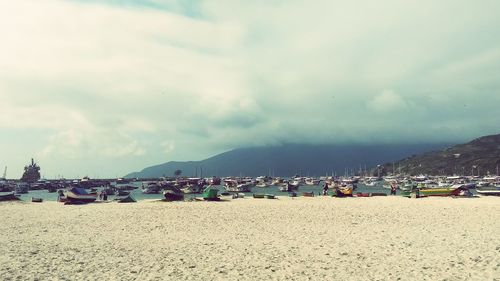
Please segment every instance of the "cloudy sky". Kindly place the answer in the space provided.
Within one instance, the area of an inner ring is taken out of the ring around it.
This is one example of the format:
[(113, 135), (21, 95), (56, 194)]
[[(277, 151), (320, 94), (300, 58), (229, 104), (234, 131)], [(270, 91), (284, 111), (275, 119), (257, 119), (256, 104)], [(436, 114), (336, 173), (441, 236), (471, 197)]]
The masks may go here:
[(32, 156), (40, 164), (44, 177), (117, 177), (148, 166), (174, 160), (199, 160), (233, 148), (289, 142), (302, 143), (384, 143), (461, 142), (483, 135), (500, 133), (500, 1), (424, 0), (337, 1), (331, 0), (242, 1), (226, 0), (189, 1), (185, 0), (91, 0), (0, 0), (0, 167), (8, 166), (8, 178), (18, 178)]

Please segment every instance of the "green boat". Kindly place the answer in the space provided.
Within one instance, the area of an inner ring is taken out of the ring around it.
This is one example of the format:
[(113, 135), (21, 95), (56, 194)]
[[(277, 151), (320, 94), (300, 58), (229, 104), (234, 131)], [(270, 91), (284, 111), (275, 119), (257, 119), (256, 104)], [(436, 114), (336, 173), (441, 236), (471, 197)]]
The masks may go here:
[(219, 201), (220, 199), (218, 194), (219, 190), (215, 188), (208, 186), (204, 191), (202, 195), (202, 198), (207, 201)]
[(253, 194), (253, 198), (259, 198), (257, 199), (265, 198), (265, 194), (261, 194), (255, 193)]

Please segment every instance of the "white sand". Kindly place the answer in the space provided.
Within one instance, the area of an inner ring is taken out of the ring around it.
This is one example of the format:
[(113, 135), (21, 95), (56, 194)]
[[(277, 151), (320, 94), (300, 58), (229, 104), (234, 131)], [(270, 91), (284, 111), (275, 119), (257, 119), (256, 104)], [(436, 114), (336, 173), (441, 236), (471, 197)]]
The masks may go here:
[(225, 202), (176, 202), (172, 203), (144, 201), (133, 204), (108, 203), (79, 206), (65, 206), (57, 202), (31, 203), (1, 203), (0, 246), (0, 275), (2, 280), (73, 280), (77, 279), (100, 280), (392, 280), (500, 280), (500, 197), (465, 199), (441, 198), (410, 199), (397, 197), (359, 198), (345, 198), (317, 197), (313, 198), (282, 198), (275, 200), (246, 198)]

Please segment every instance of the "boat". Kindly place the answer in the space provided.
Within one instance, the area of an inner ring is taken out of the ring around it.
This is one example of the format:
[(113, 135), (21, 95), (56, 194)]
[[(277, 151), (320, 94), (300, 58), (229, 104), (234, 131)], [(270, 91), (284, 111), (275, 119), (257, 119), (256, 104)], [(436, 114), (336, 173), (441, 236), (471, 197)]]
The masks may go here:
[(282, 192), (290, 192), (297, 191), (299, 187), (299, 185), (297, 183), (293, 184), (294, 183), (287, 181), (289, 182), (285, 182), (280, 185), (279, 190)]
[(24, 167), (24, 172), (21, 179), (22, 182), (33, 183), (37, 182), (41, 177), (40, 174), (40, 166), (39, 166), (35, 163), (33, 157), (31, 160), (31, 164)]
[(476, 192), (481, 195), (486, 196), (500, 196), (500, 186), (496, 186), (494, 187), (490, 187), (476, 188)]
[(253, 198), (255, 198), (260, 199), (265, 198), (265, 194), (255, 193), (253, 194)]
[(39, 203), (43, 202), (43, 199), (42, 198), (32, 197), (32, 200), (30, 201), (34, 202)]
[(21, 182), (16, 185), (15, 192), (17, 194), (24, 194), (28, 193), (30, 187), (28, 183), (25, 182)]
[(116, 197), (115, 200), (116, 201), (119, 203), (130, 203), (137, 202), (130, 194), (129, 195), (122, 197)]
[(126, 196), (130, 194), (130, 191), (123, 190), (117, 189), (115, 193), (116, 196)]
[(238, 195), (233, 193), (225, 192), (221, 192), (219, 198), (223, 201), (229, 201), (233, 199), (238, 198)]
[(364, 193), (358, 192), (353, 196), (358, 197), (370, 197), (383, 196), (387, 196), (387, 194), (382, 192)]
[(354, 189), (352, 185), (347, 185), (349, 186), (341, 187), (343, 186), (335, 188), (335, 194), (332, 196), (339, 197), (352, 197), (353, 195), (353, 191)]
[(166, 201), (183, 201), (184, 199), (184, 193), (179, 189), (175, 187), (171, 187), (163, 191), (164, 199)]
[(219, 201), (220, 199), (218, 194), (219, 190), (218, 189), (211, 186), (207, 186), (203, 192), (202, 195), (203, 200), (210, 201)]
[(20, 198), (13, 193), (10, 193), (6, 194), (0, 195), (0, 201), (17, 201), (21, 200)]
[(245, 192), (251, 192), (251, 188), (253, 187), (253, 183), (250, 181), (242, 181), (242, 182), (232, 179), (225, 179), (224, 182), (224, 186), (227, 192), (238, 192), (236, 193)]
[(89, 203), (93, 202), (97, 199), (97, 195), (89, 193), (83, 188), (76, 187), (72, 187), (66, 192), (65, 197), (66, 198), (65, 202), (71, 204), (76, 204)]
[(159, 194), (161, 188), (160, 187), (156, 182), (145, 182), (147, 183), (142, 183), (142, 193), (145, 194)]
[(273, 194), (265, 194), (265, 198), (268, 199), (276, 199), (276, 196)]
[(469, 196), (470, 194), (467, 188), (460, 184), (458, 185), (454, 185), (449, 187), (441, 188), (414, 188), (409, 191), (403, 191), (401, 196), (408, 197), (412, 197), (412, 193), (416, 197), (421, 197), (438, 196), (442, 197), (451, 196)]
[(302, 196), (305, 197), (314, 197), (314, 192), (302, 192)]
[(305, 180), (305, 184), (311, 186), (315, 186), (319, 185), (320, 181), (319, 179), (311, 178), (306, 178)]

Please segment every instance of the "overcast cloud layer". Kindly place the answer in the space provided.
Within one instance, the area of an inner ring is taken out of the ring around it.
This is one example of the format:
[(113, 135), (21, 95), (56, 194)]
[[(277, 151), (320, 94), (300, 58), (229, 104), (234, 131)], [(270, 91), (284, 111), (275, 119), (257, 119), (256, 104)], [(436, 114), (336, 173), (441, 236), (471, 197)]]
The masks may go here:
[(155, 164), (173, 160), (199, 160), (232, 148), (288, 142), (303, 143), (325, 143), (458, 142), (500, 131), (500, 1), (467, 1), (452, 0), (434, 1), (334, 1), (330, 0), (252, 1), (215, 0), (205, 1), (71, 1), (53, 0), (33, 1), (1, 1), (0, 18), (0, 136), (0, 167), (9, 166), (8, 178), (20, 177), (24, 165), (33, 157), (39, 162), (45, 177), (114, 177)]

